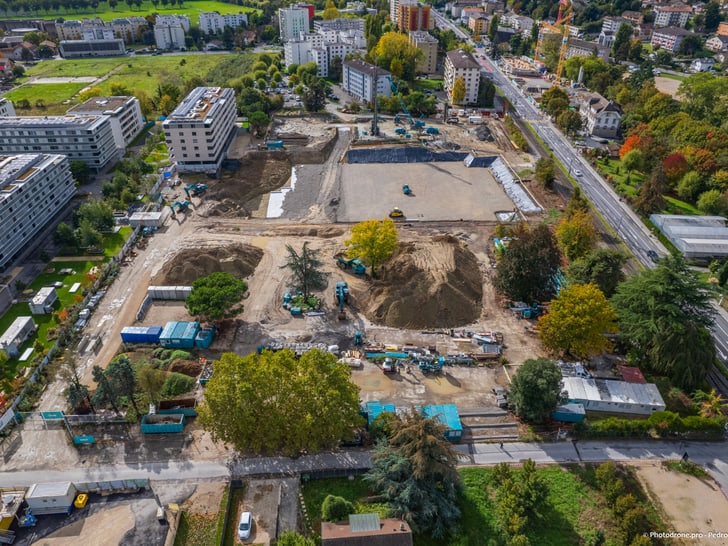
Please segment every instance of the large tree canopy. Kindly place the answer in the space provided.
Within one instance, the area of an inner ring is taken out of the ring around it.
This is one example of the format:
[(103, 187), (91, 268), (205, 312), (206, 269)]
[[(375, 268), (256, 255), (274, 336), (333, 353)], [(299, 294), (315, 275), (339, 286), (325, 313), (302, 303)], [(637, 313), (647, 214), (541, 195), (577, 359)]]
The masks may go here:
[(230, 317), (242, 311), (241, 301), (248, 287), (246, 282), (226, 272), (217, 272), (198, 279), (194, 281), (190, 295), (185, 299), (185, 306), (192, 316), (198, 316), (207, 321), (215, 321)]
[(605, 334), (616, 332), (616, 313), (599, 288), (593, 284), (576, 284), (562, 289), (558, 297), (552, 300), (549, 313), (539, 319), (540, 336), (545, 346), (551, 350), (573, 355), (577, 357), (587, 357), (608, 349), (611, 345)]
[(542, 423), (562, 400), (562, 375), (558, 366), (551, 360), (544, 358), (526, 360), (520, 367), (513, 378), (510, 390), (510, 399), (515, 415), (534, 423)]
[(626, 261), (626, 256), (618, 250), (599, 248), (572, 262), (566, 270), (566, 277), (569, 283), (582, 284), (595, 283), (607, 297), (611, 297), (619, 283), (624, 280), (623, 266)]
[(696, 273), (688, 267), (681, 256), (670, 256), (661, 260), (656, 268), (642, 271), (618, 286), (612, 302), (617, 313), (621, 335), (640, 365), (667, 376), (678, 386), (690, 390), (699, 386), (715, 361), (715, 348), (708, 329), (713, 323), (710, 295)]
[(559, 269), (561, 258), (558, 246), (555, 238), (548, 227), (544, 225), (539, 225), (531, 230), (523, 229), (518, 231), (511, 242), (499, 263), (494, 281), (495, 287), (502, 293), (514, 300), (530, 302), (534, 300), (549, 301), (555, 293), (556, 286), (555, 277)]
[(347, 365), (337, 363), (334, 355), (318, 350), (307, 351), (298, 359), (290, 349), (273, 353), (267, 351), (243, 357), (227, 352), (215, 363), (214, 374), (207, 385), (205, 399), (199, 411), (202, 424), (214, 437), (232, 445), (239, 451), (251, 451), (255, 453), (281, 453), (295, 455), (305, 451), (312, 453), (334, 447), (354, 429), (362, 425), (359, 409), (358, 387), (350, 381), (351, 371)]
[(382, 220), (368, 220), (354, 225), (351, 230), (351, 238), (345, 241), (347, 248), (347, 256), (351, 259), (358, 258), (365, 264), (370, 266), (374, 274), (377, 267), (387, 260), (393, 253), (397, 246), (397, 230), (393, 221), (389, 219)]
[(456, 503), (461, 479), (456, 468), (458, 453), (444, 437), (446, 427), (433, 419), (426, 418), (420, 413), (414, 410), (390, 422), (391, 432), (388, 443), (380, 442), (374, 452), (372, 468), (364, 479), (386, 499), (395, 515), (407, 521), (416, 533), (430, 533), (434, 538), (441, 539), (454, 530), (461, 513)]

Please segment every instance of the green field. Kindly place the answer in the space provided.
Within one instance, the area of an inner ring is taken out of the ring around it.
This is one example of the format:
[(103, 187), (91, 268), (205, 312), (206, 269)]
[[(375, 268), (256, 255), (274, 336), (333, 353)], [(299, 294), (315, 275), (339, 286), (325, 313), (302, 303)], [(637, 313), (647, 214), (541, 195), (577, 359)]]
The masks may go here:
[(113, 11), (107, 2), (103, 2), (95, 9), (78, 10), (74, 9), (68, 10), (62, 8), (58, 10), (52, 10), (48, 12), (40, 11), (34, 14), (6, 12), (1, 12), (5, 18), (22, 19), (35, 19), (39, 18), (52, 19), (62, 17), (66, 19), (99, 18), (105, 21), (109, 21), (116, 18), (123, 18), (135, 16), (146, 16), (153, 13), (187, 15), (192, 26), (198, 26), (198, 13), (216, 11), (223, 15), (228, 14), (247, 13), (259, 11), (253, 8), (209, 0), (186, 0), (182, 6), (166, 7), (160, 4), (155, 8), (151, 2), (147, 1), (143, 2), (139, 8), (129, 9), (125, 2), (120, 2)]
[[(112, 85), (121, 85), (132, 91), (143, 90), (152, 98), (160, 82), (167, 82), (181, 87), (188, 80), (194, 76), (203, 77), (230, 54), (191, 55), (126, 57), (101, 59), (57, 60), (43, 61), (27, 70), (25, 80), (29, 77), (60, 77), (103, 76), (113, 72), (113, 74), (97, 85), (105, 95), (109, 93)], [(19, 115), (43, 115), (63, 113), (74, 104), (79, 102), (77, 94), (84, 88), (95, 84), (73, 83), (61, 84), (25, 84), (8, 92), (3, 96), (15, 102), (27, 98), (32, 108), (19, 110)], [(45, 108), (39, 108), (34, 105), (39, 98), (45, 102)]]

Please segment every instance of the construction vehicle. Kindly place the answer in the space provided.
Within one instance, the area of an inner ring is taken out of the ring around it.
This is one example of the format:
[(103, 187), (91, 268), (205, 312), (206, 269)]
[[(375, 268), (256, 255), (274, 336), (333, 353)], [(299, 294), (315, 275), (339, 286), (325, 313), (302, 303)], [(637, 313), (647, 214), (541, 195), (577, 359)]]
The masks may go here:
[(177, 201), (169, 206), (172, 210), (173, 214), (187, 212), (191, 204), (190, 200), (186, 200), (182, 202)]
[(338, 316), (339, 320), (346, 320), (345, 306), (349, 301), (349, 291), (348, 284), (344, 281), (338, 281), (335, 286), (335, 294), (339, 310)]
[(439, 135), (439, 130), (437, 127), (431, 126), (425, 129), (426, 134), (435, 135)]
[(354, 345), (358, 347), (363, 345), (363, 335), (361, 331), (356, 331), (354, 335), (354, 337), (353, 341)]
[(366, 275), (366, 267), (360, 260), (356, 259), (347, 259), (340, 256), (334, 256), (338, 266), (342, 269), (351, 269), (357, 275)]
[(207, 184), (192, 184), (185, 186), (184, 190), (189, 200), (192, 197), (201, 195), (206, 192), (207, 188)]
[(424, 114), (420, 116), (417, 120), (414, 119), (401, 96), (397, 87), (390, 76), (386, 76), (386, 78), (389, 82), (393, 95), (397, 98), (404, 113), (404, 114), (395, 114), (395, 123), (400, 123), (403, 118), (407, 119), (414, 128), (421, 128), (425, 126), (424, 118)]
[(392, 207), (394, 208), (390, 211), (389, 216), (391, 218), (403, 218), (404, 214), (402, 210), (397, 207)]
[(404, 196), (405, 195), (411, 195), (412, 193), (412, 191), (408, 184), (404, 184), (402, 188)]
[(402, 128), (396, 128), (395, 131), (396, 134), (399, 135), (405, 135), (406, 133), (406, 129)]
[(535, 319), (544, 314), (545, 308), (537, 302), (533, 302), (531, 306), (529, 306), (522, 302), (516, 302), (510, 309), (518, 319)]
[(437, 374), (441, 373), (443, 366), (444, 362), (439, 359), (418, 359), (418, 367), (422, 372), (426, 374), (430, 373)]

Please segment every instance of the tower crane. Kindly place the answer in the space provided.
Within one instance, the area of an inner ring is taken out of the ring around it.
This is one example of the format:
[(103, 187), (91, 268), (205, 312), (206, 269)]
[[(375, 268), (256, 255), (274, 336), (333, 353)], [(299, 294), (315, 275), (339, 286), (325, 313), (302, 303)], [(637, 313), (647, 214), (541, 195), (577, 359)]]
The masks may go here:
[(539, 33), (535, 53), (535, 60), (539, 60), (545, 33), (549, 33), (558, 34), (562, 36), (556, 75), (555, 85), (559, 85), (566, 55), (568, 49), (569, 31), (568, 21), (574, 16), (571, 4), (569, 0), (560, 0), (559, 5), (559, 10), (556, 22), (553, 25), (542, 20), (539, 24), (541, 29)]

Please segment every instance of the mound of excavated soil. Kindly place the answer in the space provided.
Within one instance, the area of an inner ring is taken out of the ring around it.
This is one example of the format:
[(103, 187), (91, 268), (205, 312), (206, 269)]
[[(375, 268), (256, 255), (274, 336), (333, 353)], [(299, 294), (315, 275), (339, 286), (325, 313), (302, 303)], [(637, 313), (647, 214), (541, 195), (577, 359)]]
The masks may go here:
[(375, 281), (366, 313), (368, 318), (374, 322), (391, 327), (414, 328), (456, 327), (475, 322), (480, 316), (482, 304), (482, 277), (476, 257), (456, 238), (449, 236), (437, 236), (430, 242), (417, 242), (401, 243), (395, 254), (379, 272), (379, 279)]
[(152, 284), (164, 286), (189, 286), (198, 278), (217, 272), (227, 272), (239, 278), (246, 278), (252, 274), (263, 256), (263, 251), (259, 248), (250, 245), (241, 244), (222, 247), (210, 248), (185, 249), (176, 254), (164, 265), (160, 271), (152, 280)]
[(211, 186), (202, 202), (202, 212), (204, 216), (244, 217), (249, 215), (257, 209), (263, 196), (272, 190), (282, 187), (291, 178), (291, 162), (286, 152), (251, 152), (239, 161), (239, 168), (233, 173), (223, 172), (220, 182)]

